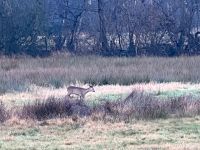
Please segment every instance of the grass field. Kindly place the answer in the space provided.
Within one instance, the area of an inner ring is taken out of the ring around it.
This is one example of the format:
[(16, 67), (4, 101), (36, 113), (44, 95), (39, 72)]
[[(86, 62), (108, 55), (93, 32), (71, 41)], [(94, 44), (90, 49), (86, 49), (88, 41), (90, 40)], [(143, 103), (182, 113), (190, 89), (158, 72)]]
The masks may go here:
[(174, 119), (161, 120), (145, 121), (135, 121), (131, 123), (127, 124), (122, 122), (118, 123), (109, 123), (99, 122), (88, 120), (83, 119), (77, 122), (73, 122), (70, 118), (66, 119), (50, 120), (43, 122), (35, 122), (20, 120), (22, 121), (16, 120), (18, 121), (13, 120), (9, 122), (5, 123), (5, 125), (1, 125), (0, 142), (0, 148), (3, 149), (175, 149), (198, 149), (200, 145), (200, 120), (199, 116), (194, 118)]
[[(159, 83), (152, 82), (148, 83), (137, 83), (133, 85), (112, 85), (94, 86), (96, 92), (94, 93), (88, 93), (86, 96), (86, 101), (87, 103), (92, 104), (99, 103), (105, 100), (115, 101), (126, 98), (132, 91), (135, 91), (149, 93), (155, 95), (156, 97), (163, 98), (172, 97), (187, 96), (200, 97), (200, 84), (184, 83), (175, 82), (163, 83)], [(17, 106), (21, 106), (25, 103), (28, 103), (33, 102), (36, 100), (42, 100), (51, 97), (61, 98), (67, 95), (67, 86), (61, 87), (63, 88), (47, 87), (42, 87), (34, 85), (30, 86), (29, 86), (28, 90), (24, 91), (7, 92), (7, 93), (0, 95), (0, 100), (5, 103), (7, 107)], [(87, 89), (88, 85), (79, 84), (77, 86), (86, 87)]]
[(168, 58), (149, 58), (145, 57), (127, 58), (126, 57), (120, 58), (113, 57), (109, 58), (93, 56), (70, 56), (66, 54), (55, 55), (48, 58), (28, 58), (24, 57), (18, 58), (0, 58), (0, 93), (4, 94), (4, 93), (8, 92), (17, 91), (26, 91), (31, 85), (35, 85), (39, 86), (46, 87), (52, 86), (56, 88), (64, 87), (65, 85), (81, 83), (84, 84), (90, 83), (96, 85), (112, 85), (110, 84), (131, 85), (137, 83), (160, 82), (187, 82), (198, 83), (200, 80), (199, 63), (200, 65), (200, 57), (190, 57)]
[(0, 58), (0, 99), (6, 107), (7, 111), (12, 113), (9, 119), (4, 122), (0, 123), (0, 149), (175, 149), (199, 149), (200, 145), (200, 116), (196, 115), (179, 117), (173, 117), (149, 119), (139, 119), (133, 118), (128, 122), (124, 121), (102, 120), (104, 119), (96, 120), (91, 117), (79, 117), (74, 120), (73, 116), (61, 118), (57, 117), (50, 119), (37, 120), (20, 118), (15, 111), (20, 109), (27, 104), (33, 104), (37, 101), (43, 101), (53, 96), (57, 99), (65, 97), (67, 93), (67, 86), (71, 84), (83, 87), (88, 87), (89, 82), (94, 85), (95, 93), (89, 93), (86, 97), (85, 101), (88, 106), (102, 105), (105, 101), (116, 102), (125, 99), (134, 91), (138, 92), (142, 92), (164, 101), (169, 98), (192, 97), (196, 100), (199, 100), (200, 94), (200, 74), (199, 70), (200, 64), (200, 57), (160, 58), (105, 58), (93, 56), (86, 57), (62, 55), (56, 55), (49, 58)]

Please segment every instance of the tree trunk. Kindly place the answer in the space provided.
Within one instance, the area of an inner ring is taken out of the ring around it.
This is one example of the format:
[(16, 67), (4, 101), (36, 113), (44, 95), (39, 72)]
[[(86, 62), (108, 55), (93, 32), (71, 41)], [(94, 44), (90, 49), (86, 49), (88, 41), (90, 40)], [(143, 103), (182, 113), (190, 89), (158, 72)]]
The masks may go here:
[(45, 49), (47, 52), (48, 48), (48, 40), (46, 36), (45, 37)]
[(101, 49), (103, 52), (107, 52), (109, 50), (108, 41), (106, 36), (106, 32), (105, 21), (103, 9), (103, 2), (102, 0), (98, 0), (98, 13), (99, 17), (100, 33), (100, 37)]
[(135, 47), (133, 39), (133, 32), (129, 32), (129, 45), (128, 50), (131, 55), (135, 56), (136, 54)]
[(69, 40), (67, 44), (67, 47), (70, 52), (75, 52), (76, 48), (75, 50), (76, 40), (76, 35), (80, 30), (80, 24), (82, 19), (82, 15), (84, 11), (83, 9), (83, 11), (79, 13), (79, 14), (75, 16), (75, 18), (71, 32), (71, 35)]

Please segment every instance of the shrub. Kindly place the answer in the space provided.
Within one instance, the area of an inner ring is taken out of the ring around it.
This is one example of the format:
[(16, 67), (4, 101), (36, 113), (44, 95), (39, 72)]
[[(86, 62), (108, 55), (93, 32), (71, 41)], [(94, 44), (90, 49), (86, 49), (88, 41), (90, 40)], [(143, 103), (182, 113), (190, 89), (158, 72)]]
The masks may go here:
[(90, 106), (86, 105), (84, 101), (74, 100), (70, 100), (66, 98), (61, 99), (51, 98), (47, 100), (43, 101), (36, 101), (35, 103), (31, 104), (24, 105), (21, 111), (20, 116), (22, 118), (30, 118), (40, 120), (53, 118), (58, 117), (64, 117), (73, 116), (86, 117), (84, 116), (92, 117), (93, 120), (116, 121), (123, 121), (128, 122), (135, 119), (143, 119), (145, 120), (172, 117), (192, 117), (200, 114), (200, 101), (191, 97), (186, 97), (188, 96), (183, 97), (163, 99), (159, 99), (152, 95), (142, 93), (132, 92), (126, 99), (113, 102), (106, 101), (103, 103), (94, 106)]
[(37, 101), (33, 104), (28, 104), (23, 106), (21, 113), (21, 118), (30, 118), (40, 120), (44, 119), (48, 119), (58, 117), (63, 117), (77, 115), (81, 117), (84, 116), (90, 115), (90, 108), (82, 101), (71, 101), (65, 98), (62, 99), (50, 98), (48, 100), (42, 101)]
[(200, 100), (187, 96), (183, 97), (180, 97), (169, 100), (171, 101), (171, 114), (173, 114), (177, 117), (190, 117), (190, 116), (192, 117), (198, 115), (200, 115)]
[(172, 117), (193, 117), (199, 115), (200, 115), (200, 100), (196, 99), (192, 97), (185, 96), (183, 97), (163, 99), (159, 99), (151, 95), (146, 94), (142, 93), (133, 92), (124, 100), (122, 100), (118, 102), (105, 102), (105, 103), (98, 106), (94, 107), (93, 117), (96, 119), (101, 119), (105, 120), (109, 119), (116, 120), (129, 121), (133, 119), (154, 119)]
[[(94, 109), (94, 113), (93, 118), (97, 117), (96, 114), (102, 118), (100, 119), (105, 119), (107, 118), (121, 121), (121, 120), (125, 121), (129, 121), (132, 119), (147, 119), (166, 118), (169, 114), (167, 105), (168, 104), (160, 100), (158, 100), (152, 96), (143, 94), (144, 93), (139, 93), (133, 92), (132, 94), (128, 96), (125, 100), (122, 100), (118, 102), (106, 102), (100, 106), (96, 106)], [(95, 119), (99, 119), (101, 118), (97, 118)]]

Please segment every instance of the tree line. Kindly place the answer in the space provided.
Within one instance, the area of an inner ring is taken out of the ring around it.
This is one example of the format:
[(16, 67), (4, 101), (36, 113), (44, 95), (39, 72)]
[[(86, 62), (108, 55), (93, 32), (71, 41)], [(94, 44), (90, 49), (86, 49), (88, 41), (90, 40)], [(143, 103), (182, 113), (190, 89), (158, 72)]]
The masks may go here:
[(121, 56), (151, 55), (164, 56), (197, 55), (200, 53), (200, 0), (24, 0), (0, 0), (0, 55), (28, 54), (33, 56), (48, 55), (53, 52), (58, 51), (64, 51), (79, 54), (98, 54), (110, 56), (114, 55)]

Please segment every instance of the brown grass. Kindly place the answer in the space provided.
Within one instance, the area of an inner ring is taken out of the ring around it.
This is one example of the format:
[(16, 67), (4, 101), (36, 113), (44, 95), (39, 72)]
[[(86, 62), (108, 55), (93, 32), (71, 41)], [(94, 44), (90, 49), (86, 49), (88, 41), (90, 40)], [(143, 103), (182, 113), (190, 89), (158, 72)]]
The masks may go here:
[(0, 61), (0, 93), (4, 94), (5, 92), (14, 91), (24, 91), (28, 89), (33, 84), (44, 87), (51, 86), (58, 88), (62, 87), (66, 85), (78, 83), (90, 83), (98, 85), (112, 84), (129, 85), (134, 83), (143, 82), (147, 83), (151, 81), (162, 82), (180, 82), (196, 82), (200, 81), (200, 73), (198, 70), (200, 62), (200, 57), (190, 57), (168, 58), (149, 58), (145, 57), (137, 58), (107, 58), (95, 56), (71, 56), (63, 54), (64, 55), (55, 55), (51, 57), (47, 58), (11, 58), (2, 58)]
[(88, 116), (91, 114), (91, 108), (88, 106), (82, 101), (78, 100), (74, 101), (67, 98), (59, 99), (53, 98), (49, 98), (49, 99), (42, 101), (37, 101), (32, 104), (26, 104), (23, 106), (21, 111), (19, 115), (22, 118), (28, 119), (31, 118), (31, 119), (44, 120), (54, 118), (60, 118), (64, 117), (73, 116), (75, 115), (75, 121), (77, 116), (83, 117)]
[(200, 115), (200, 99), (187, 96), (182, 97), (161, 99), (150, 94), (140, 93), (133, 91), (127, 98), (116, 101), (107, 101), (94, 105), (88, 105), (85, 101), (79, 100), (72, 100), (67, 97), (62, 98), (58, 99), (53, 97), (46, 100), (38, 100), (32, 103), (25, 104), (21, 107), (14, 107), (7, 111), (2, 103), (2, 110), (0, 111), (2, 122), (3, 122), (9, 118), (7, 116), (17, 117), (23, 119), (28, 119), (45, 120), (55, 118), (61, 118), (72, 117), (73, 121), (77, 121), (80, 116), (80, 118), (85, 117), (90, 118), (94, 120), (101, 120), (107, 122), (130, 122), (135, 119), (140, 120), (147, 120), (163, 118), (180, 117), (194, 117)]
[(133, 91), (126, 99), (115, 102), (110, 102), (108, 101), (103, 104), (102, 104), (95, 106), (93, 116), (94, 119), (99, 120), (97, 119), (112, 121), (121, 121), (130, 122), (135, 119), (139, 119), (145, 120), (162, 118), (181, 117), (192, 117), (199, 116), (200, 114), (200, 102), (199, 98), (195, 98), (190, 96), (186, 96), (171, 98), (161, 99), (150, 94), (140, 93)]
[(7, 120), (9, 117), (10, 116), (6, 108), (2, 102), (0, 102), (0, 123), (1, 123)]

